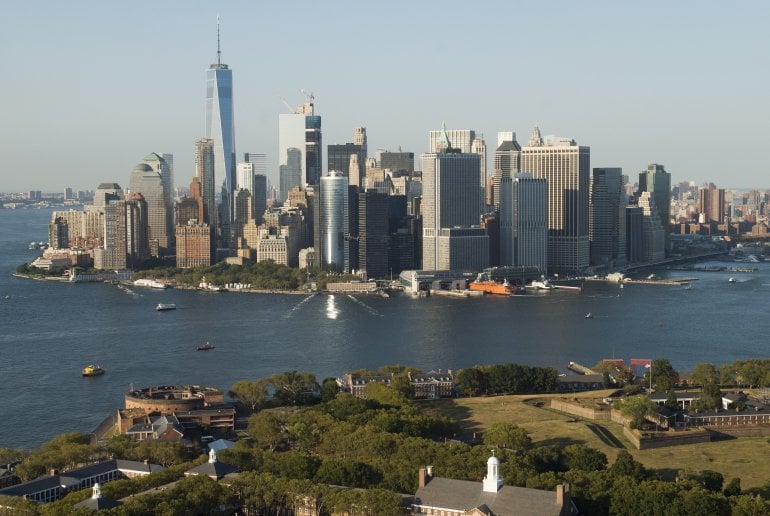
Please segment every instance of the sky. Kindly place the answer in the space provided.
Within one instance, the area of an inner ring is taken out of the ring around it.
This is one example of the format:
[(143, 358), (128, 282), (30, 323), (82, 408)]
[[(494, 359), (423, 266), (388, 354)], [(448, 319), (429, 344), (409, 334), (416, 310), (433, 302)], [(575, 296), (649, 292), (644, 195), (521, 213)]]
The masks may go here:
[(643, 2), (591, 1), (390, 1), (386, 2), (308, 1), (136, 1), (129, 2), (8, 0), (0, 10), (0, 53), (6, 66), (0, 86), (0, 191), (95, 189), (100, 182), (117, 182), (126, 188), (131, 170), (149, 152), (174, 153), (176, 186), (188, 186), (194, 172), (194, 141), (204, 135), (205, 70), (216, 60), (216, 15), (220, 15), (222, 59), (233, 71), (237, 158), (248, 152), (267, 153), (269, 180), (277, 181), (277, 115), (306, 100), (301, 90), (314, 93), (316, 113), (323, 117), (323, 146), (352, 141), (354, 127), (366, 126), (369, 147), (426, 153), (429, 132), (445, 122), (448, 129), (472, 129), (484, 135), (489, 151), (489, 169), (498, 131), (514, 131), (523, 145), (536, 125), (544, 135), (565, 136), (591, 147), (591, 167), (619, 167), (634, 180), (649, 163), (662, 163), (675, 182), (713, 182), (724, 188), (770, 188), (767, 139), (770, 132), (770, 2), (651, 1)]

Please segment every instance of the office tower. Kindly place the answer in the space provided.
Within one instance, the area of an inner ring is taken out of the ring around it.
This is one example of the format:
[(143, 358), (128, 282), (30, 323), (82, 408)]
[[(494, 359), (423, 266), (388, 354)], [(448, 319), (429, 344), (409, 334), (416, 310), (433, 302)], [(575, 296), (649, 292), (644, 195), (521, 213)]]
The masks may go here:
[(164, 176), (166, 189), (169, 194), (169, 201), (173, 210), (173, 204), (176, 198), (174, 166), (174, 158), (172, 153), (162, 153), (161, 157), (165, 162), (167, 166), (167, 172)]
[(172, 250), (173, 246), (174, 233), (173, 229), (174, 225), (174, 207), (173, 200), (174, 196), (172, 191), (173, 179), (173, 174), (172, 170), (173, 164), (173, 155), (169, 154), (163, 154), (163, 156), (167, 156), (171, 159), (171, 163), (167, 162), (165, 158), (156, 153), (151, 153), (143, 158), (143, 163), (147, 164), (155, 171), (160, 174), (163, 188), (163, 192), (167, 219), (166, 223), (168, 248)]
[[(221, 223), (229, 222), (232, 218), (232, 197), (236, 181), (236, 166), (235, 149), (232, 70), (226, 65), (221, 62), (221, 53), (218, 21), (217, 26), (217, 62), (211, 65), (206, 73), (206, 81), (207, 85), (206, 94), (206, 138), (213, 140), (213, 184), (217, 186), (224, 185), (220, 202), (225, 206), (221, 211), (227, 215), (227, 220), (221, 219)], [(202, 181), (204, 185), (204, 199), (206, 194), (206, 183)], [(214, 210), (209, 210), (210, 217)]]
[(552, 273), (578, 273), (589, 266), (590, 252), (588, 215), (589, 210), (590, 162), (590, 148), (586, 146), (578, 146), (573, 139), (566, 138), (548, 137), (544, 142), (539, 130), (536, 126), (527, 145), (521, 149), (521, 172), (531, 173), (534, 178), (546, 180), (548, 185), (548, 270)]
[(500, 217), (500, 265), (537, 267), (543, 275), (548, 275), (548, 184), (545, 178), (535, 178), (530, 174), (518, 173), (511, 176), (501, 176), (499, 209)]
[(429, 133), (429, 145), (430, 153), (437, 153), (446, 144), (447, 138), (451, 143), (453, 148), (458, 150), (464, 154), (468, 154), (472, 153), (472, 148), (473, 142), (476, 138), (475, 130), (447, 130), (442, 123), (442, 130), (431, 130)]
[(630, 205), (626, 207), (626, 256), (627, 262), (631, 264), (642, 262), (644, 258), (643, 211), (641, 207)]
[(51, 249), (64, 249), (69, 248), (69, 242), (68, 223), (66, 219), (62, 217), (56, 217), (48, 226), (48, 242)]
[(397, 152), (392, 152), (388, 151), (380, 153), (379, 168), (390, 170), (396, 178), (397, 177), (403, 175), (412, 175), (414, 171), (414, 152), (402, 152), (400, 148)]
[[(304, 186), (304, 184), (316, 185), (321, 174), (322, 160), (321, 117), (314, 114), (314, 97), (310, 94), (307, 102), (300, 106), (291, 114), (279, 114), (279, 166), (287, 165), (289, 161), (289, 149), (297, 149), (300, 153), (300, 161), (299, 182), (290, 184), (288, 190), (281, 190), (282, 195), (287, 194), (289, 189), (294, 186)], [(284, 196), (281, 201), (285, 200)]]
[(521, 146), (516, 140), (516, 136), (514, 132), (498, 132), (498, 145), (494, 155), (494, 166), (492, 186), (493, 191), (491, 196), (492, 205), (497, 209), (499, 208), (500, 196), (500, 184), (503, 177), (513, 178), (517, 173), (521, 172)]
[(625, 266), (626, 262), (626, 213), (627, 199), (623, 183), (622, 168), (594, 168), (592, 177), (589, 212), (589, 229), (591, 256), (591, 266), (602, 266), (608, 269)]
[(354, 129), (354, 136), (353, 143), (358, 146), (362, 148), (364, 152), (364, 162), (368, 154), (367, 153), (367, 142), (366, 127), (358, 127)]
[(666, 255), (670, 253), (670, 228), (671, 183), (670, 174), (665, 169), (663, 165), (655, 164), (650, 164), (647, 169), (639, 173), (639, 195), (643, 192), (650, 192), (654, 199), (654, 203), (664, 232)]
[(200, 221), (199, 200), (191, 197), (185, 197), (176, 203), (176, 225), (184, 225), (191, 221)]
[(252, 218), (252, 197), (250, 191), (244, 188), (240, 188), (235, 195), (235, 206), (234, 223), (242, 225), (246, 224)]
[(253, 217), (259, 225), (262, 222), (264, 214), (267, 208), (267, 177), (263, 174), (255, 174), (254, 179), (254, 191), (252, 197), (253, 213)]
[(168, 226), (169, 217), (167, 212), (166, 199), (161, 173), (143, 161), (135, 166), (130, 177), (129, 190), (132, 194), (141, 193), (147, 205), (147, 222), (151, 255), (155, 257), (170, 253), (169, 244), (169, 234), (170, 230)]
[(423, 223), (422, 268), (426, 270), (480, 270), (488, 266), (488, 238), (479, 226), (481, 213), (480, 198), (480, 156), (476, 154), (465, 154), (456, 149), (445, 131), (441, 140), (433, 146), (439, 151), (421, 155), (422, 167), (423, 195), (422, 203)]
[(252, 163), (240, 162), (236, 166), (236, 192), (240, 189), (245, 189), (252, 193), (254, 188), (254, 166)]
[(643, 215), (642, 219), (643, 247), (642, 259), (646, 262), (652, 262), (661, 260), (665, 258), (666, 248), (665, 232), (662, 225), (653, 193), (648, 191), (642, 191), (639, 197), (638, 203)]
[[(366, 151), (364, 147), (352, 143), (327, 145), (327, 170), (331, 171), (334, 170), (339, 171), (349, 178), (349, 184), (353, 184), (359, 186), (363, 186), (366, 175), (365, 163), (367, 159), (365, 155)], [(351, 158), (355, 156), (356, 161), (355, 165), (356, 169), (351, 171)]]
[(326, 270), (349, 271), (349, 261), (348, 190), (347, 177), (340, 172), (330, 171), (328, 175), (321, 177), (318, 194), (317, 205), (317, 225), (318, 229), (315, 233), (315, 240), (316, 256), (320, 267)]
[(253, 169), (255, 174), (267, 175), (267, 155), (263, 153), (257, 153), (245, 152), (244, 155), (244, 162), (253, 164), (254, 168)]
[(280, 200), (281, 205), (288, 197), (288, 192), (296, 187), (302, 188), (302, 151), (298, 148), (291, 147), (286, 150), (286, 163), (279, 166), (280, 188)]
[(196, 141), (195, 146), (195, 176), (201, 187), (203, 209), (201, 217), (199, 221), (207, 223), (214, 230), (218, 224), (216, 204), (215, 175), (214, 143), (212, 139), (207, 138)]
[(470, 152), (480, 155), (480, 184), (481, 192), (486, 187), (487, 169), (487, 150), (485, 140), (483, 139), (483, 135), (480, 135), (472, 141)]
[(489, 267), (496, 267), (500, 265), (500, 258), (501, 254), (500, 247), (500, 217), (498, 213), (486, 213), (481, 216), (480, 226), (485, 232), (489, 241)]
[(118, 183), (102, 183), (98, 185), (93, 197), (93, 202), (91, 206), (86, 206), (86, 211), (99, 211), (103, 212), (104, 208), (110, 201), (117, 200), (122, 200), (124, 197), (124, 192)]
[(148, 205), (144, 196), (140, 193), (131, 193), (125, 201), (126, 220), (126, 241), (127, 263), (128, 267), (133, 268), (138, 267), (150, 257), (149, 234), (149, 212)]
[(65, 187), (64, 192), (64, 199), (65, 201), (73, 199), (73, 191), (71, 187)]
[(725, 189), (719, 189), (712, 183), (706, 188), (700, 188), (698, 191), (698, 209), (702, 223), (708, 223), (713, 222), (721, 225), (724, 221), (725, 215)]
[(184, 224), (178, 224), (175, 229), (177, 246), (176, 257), (176, 266), (179, 268), (187, 268), (211, 265), (212, 231), (208, 224), (191, 220)]
[[(196, 203), (195, 218), (198, 222), (205, 222), (204, 218), (205, 216), (205, 208), (203, 196), (203, 187), (198, 177), (193, 177), (189, 189), (189, 200)], [(185, 219), (180, 219), (178, 215), (176, 224), (185, 224), (189, 218)]]
[(104, 208), (104, 237), (103, 248), (94, 250), (94, 266), (98, 269), (112, 269), (119, 270), (127, 268), (126, 218), (125, 201), (110, 201)]

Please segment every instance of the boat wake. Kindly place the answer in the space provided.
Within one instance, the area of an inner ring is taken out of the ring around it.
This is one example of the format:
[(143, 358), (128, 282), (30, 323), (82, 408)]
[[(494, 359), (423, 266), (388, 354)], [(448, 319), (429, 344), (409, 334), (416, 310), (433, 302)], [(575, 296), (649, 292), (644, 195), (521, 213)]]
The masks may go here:
[(303, 299), (299, 302), (287, 312), (284, 316), (285, 320), (291, 318), (294, 314), (296, 312), (305, 304), (317, 294), (311, 294)]
[(348, 299), (349, 298), (357, 304), (361, 306), (368, 312), (372, 315), (376, 316), (377, 317), (384, 317), (384, 315), (378, 312), (374, 309), (359, 299), (351, 295), (348, 295)]

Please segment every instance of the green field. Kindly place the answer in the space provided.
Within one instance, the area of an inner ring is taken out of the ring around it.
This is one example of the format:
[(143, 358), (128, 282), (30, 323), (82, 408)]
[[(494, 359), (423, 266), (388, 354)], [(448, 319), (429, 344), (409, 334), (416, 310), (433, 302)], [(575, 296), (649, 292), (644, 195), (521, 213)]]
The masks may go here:
[[(760, 487), (770, 481), (770, 443), (766, 437), (750, 437), (640, 451), (633, 448), (623, 436), (622, 426), (608, 421), (590, 421), (548, 409), (550, 399), (562, 395), (518, 395), (489, 397), (445, 399), (419, 403), (424, 410), (450, 417), (459, 422), (463, 434), (468, 435), (479, 432), (497, 422), (509, 422), (526, 429), (536, 444), (550, 444), (560, 446), (571, 444), (583, 444), (599, 450), (606, 454), (612, 463), (619, 450), (612, 442), (601, 438), (591, 427), (595, 425), (606, 429), (614, 438), (614, 442), (624, 446), (634, 457), (648, 468), (661, 471), (665, 478), (672, 478), (680, 470), (688, 471), (713, 470), (722, 474), (726, 480), (739, 476), (743, 488)], [(577, 394), (578, 398), (594, 398), (606, 396), (613, 391), (594, 391), (589, 393)]]

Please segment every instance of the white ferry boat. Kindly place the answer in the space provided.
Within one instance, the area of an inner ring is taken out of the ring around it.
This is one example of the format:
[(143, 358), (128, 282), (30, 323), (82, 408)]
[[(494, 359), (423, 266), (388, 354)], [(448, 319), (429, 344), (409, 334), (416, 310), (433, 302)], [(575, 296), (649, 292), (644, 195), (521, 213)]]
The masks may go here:
[(150, 279), (138, 279), (133, 282), (134, 285), (137, 286), (153, 288), (158, 289), (165, 289), (170, 287), (163, 283)]
[(164, 311), (175, 310), (177, 305), (173, 304), (169, 304), (159, 303), (156, 307), (157, 312), (158, 311)]

